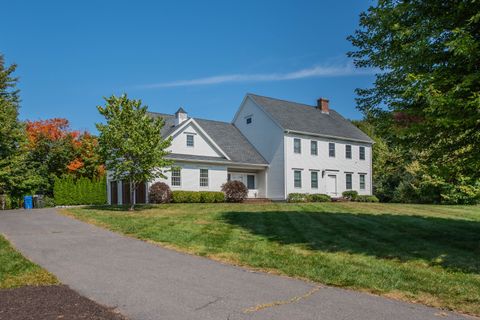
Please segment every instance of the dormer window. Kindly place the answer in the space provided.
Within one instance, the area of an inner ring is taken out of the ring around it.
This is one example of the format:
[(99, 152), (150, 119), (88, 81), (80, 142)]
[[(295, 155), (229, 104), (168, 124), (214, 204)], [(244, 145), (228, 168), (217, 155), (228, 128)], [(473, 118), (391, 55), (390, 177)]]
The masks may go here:
[(252, 123), (252, 116), (248, 116), (244, 119), (246, 119), (246, 123), (247, 125)]
[(187, 134), (186, 137), (186, 146), (189, 147), (194, 147), (194, 135), (190, 134)]

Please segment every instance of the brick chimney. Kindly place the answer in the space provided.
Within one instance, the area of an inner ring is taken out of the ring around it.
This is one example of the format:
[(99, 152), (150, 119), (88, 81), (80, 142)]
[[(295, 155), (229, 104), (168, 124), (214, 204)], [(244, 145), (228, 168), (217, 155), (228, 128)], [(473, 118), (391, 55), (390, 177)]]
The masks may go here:
[(317, 104), (316, 108), (320, 110), (321, 110), (322, 113), (329, 114), (329, 100), (324, 98), (321, 98), (317, 99)]

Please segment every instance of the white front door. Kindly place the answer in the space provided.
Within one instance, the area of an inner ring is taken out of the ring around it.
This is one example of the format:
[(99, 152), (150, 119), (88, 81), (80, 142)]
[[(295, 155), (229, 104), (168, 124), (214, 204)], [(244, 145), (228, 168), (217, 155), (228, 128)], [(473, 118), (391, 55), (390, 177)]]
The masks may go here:
[(327, 175), (326, 184), (326, 193), (329, 195), (337, 196), (337, 179), (336, 175)]

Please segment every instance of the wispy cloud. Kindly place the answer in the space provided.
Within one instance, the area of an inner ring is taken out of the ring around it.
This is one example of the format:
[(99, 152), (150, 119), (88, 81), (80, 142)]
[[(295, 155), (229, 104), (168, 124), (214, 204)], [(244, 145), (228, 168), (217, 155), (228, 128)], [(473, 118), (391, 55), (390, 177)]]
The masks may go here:
[(316, 66), (291, 72), (283, 73), (269, 73), (247, 74), (241, 74), (219, 75), (193, 79), (181, 80), (142, 85), (138, 87), (149, 89), (158, 88), (193, 86), (219, 84), (245, 82), (256, 82), (279, 81), (292, 80), (317, 77), (334, 77), (358, 75), (373, 74), (374, 70), (366, 70), (356, 69), (351, 63), (339, 66)]

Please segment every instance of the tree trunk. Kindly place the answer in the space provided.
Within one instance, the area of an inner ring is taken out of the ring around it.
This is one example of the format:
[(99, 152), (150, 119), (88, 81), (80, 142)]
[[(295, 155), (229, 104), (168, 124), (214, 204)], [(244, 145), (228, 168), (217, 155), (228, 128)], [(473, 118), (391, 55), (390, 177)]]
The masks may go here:
[(130, 181), (130, 198), (131, 205), (129, 209), (130, 211), (134, 211), (135, 203), (136, 187), (136, 183), (132, 181)]

